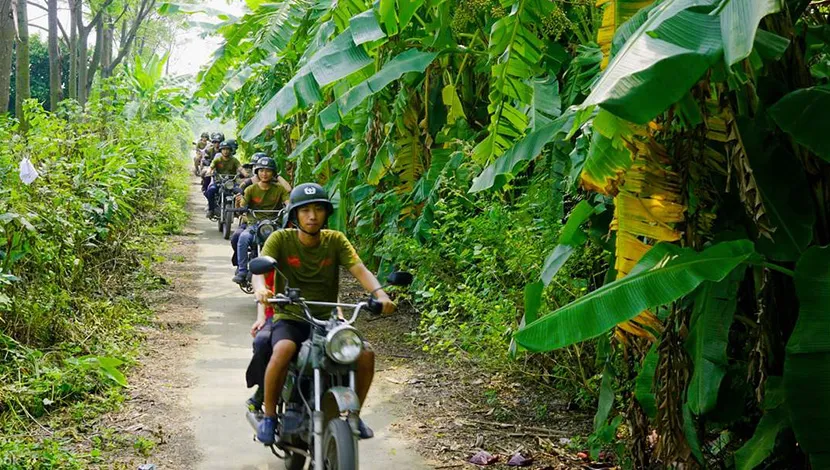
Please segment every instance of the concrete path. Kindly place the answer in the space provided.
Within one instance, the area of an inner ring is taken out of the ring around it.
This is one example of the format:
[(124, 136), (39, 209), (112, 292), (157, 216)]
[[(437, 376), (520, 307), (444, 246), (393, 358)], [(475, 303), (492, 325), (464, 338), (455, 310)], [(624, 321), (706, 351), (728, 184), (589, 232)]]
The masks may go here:
[[(198, 211), (192, 215), (191, 227), (198, 232), (198, 262), (202, 270), (198, 295), (205, 320), (197, 332), (197, 347), (188, 372), (196, 380), (188, 396), (194, 431), (202, 460), (195, 467), (202, 469), (232, 469), (257, 470), (284, 469), (283, 462), (272, 455), (269, 449), (253, 441), (253, 431), (245, 419), (245, 401), (252, 392), (245, 388), (244, 372), (251, 355), (250, 326), (256, 318), (253, 296), (244, 294), (231, 280), (233, 269), (230, 262), (231, 250), (229, 242), (223, 239), (217, 228), (217, 224), (204, 218), (204, 199), (195, 183), (191, 188), (191, 201)], [(376, 377), (362, 415), (374, 430), (376, 437), (360, 444), (361, 469), (368, 470), (412, 469), (416, 470), (429, 468), (406, 441), (389, 427), (399, 418), (394, 415), (391, 401), (396, 394), (396, 385), (385, 379), (382, 371)]]

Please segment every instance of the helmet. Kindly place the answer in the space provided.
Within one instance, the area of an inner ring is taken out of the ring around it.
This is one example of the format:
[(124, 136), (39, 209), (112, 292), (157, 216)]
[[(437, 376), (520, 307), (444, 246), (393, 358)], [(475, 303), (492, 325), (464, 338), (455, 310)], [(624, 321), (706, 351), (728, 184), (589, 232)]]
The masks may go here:
[(221, 150), (226, 148), (232, 150), (233, 150), (233, 148), (231, 144), (227, 141), (222, 141), (219, 145), (219, 149)]
[(224, 134), (219, 132), (215, 132), (211, 134), (210, 139), (213, 142), (222, 142), (226, 139), (224, 139)]
[(210, 136), (208, 132), (202, 132), (200, 136), (201, 138), (208, 139), (210, 138)]
[(295, 187), (290, 193), (287, 211), (288, 213), (288, 220), (292, 222), (299, 229), (299, 225), (297, 219), (297, 209), (306, 205), (317, 203), (323, 204), (327, 210), (327, 217), (333, 213), (334, 209), (333, 205), (329, 199), (327, 192), (323, 187), (315, 183), (304, 183)]
[(273, 159), (266, 156), (267, 157), (263, 157), (256, 161), (254, 168), (255, 175), (259, 170), (264, 169), (269, 169), (276, 173), (277, 171), (277, 167), (276, 163)]
[(257, 163), (256, 162), (263, 158), (267, 158), (268, 156), (269, 155), (264, 152), (255, 152), (251, 157), (251, 162)]
[(236, 140), (234, 139), (227, 139), (225, 142), (229, 145), (232, 151), (232, 153), (236, 153), (236, 152), (238, 148), (238, 144)]

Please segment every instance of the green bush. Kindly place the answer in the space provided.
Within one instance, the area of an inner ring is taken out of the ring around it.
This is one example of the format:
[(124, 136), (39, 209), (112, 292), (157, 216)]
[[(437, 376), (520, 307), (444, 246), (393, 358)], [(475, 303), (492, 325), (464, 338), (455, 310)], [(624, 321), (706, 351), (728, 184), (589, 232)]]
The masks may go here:
[[(18, 130), (16, 122), (0, 116), (0, 140), (9, 144), (0, 148), (0, 433), (11, 435), (56, 410), (69, 406), (71, 417), (80, 423), (90, 415), (116, 406), (122, 398), (118, 389), (126, 383), (120, 366), (131, 361), (138, 341), (134, 326), (148, 321), (152, 314), (139, 293), (158, 284), (150, 263), (163, 235), (180, 231), (186, 221), (187, 173), (184, 156), (187, 128), (183, 121), (128, 119), (123, 112), (123, 99), (113, 96), (88, 103), (86, 112), (67, 100), (55, 113), (45, 112), (34, 100), (26, 103), (27, 131)], [(19, 468), (74, 468), (78, 466), (55, 441), (22, 440), (6, 443), (0, 454), (12, 456)], [(41, 175), (30, 186), (23, 184), (17, 174), (21, 158), (28, 157)]]
[[(421, 244), (406, 233), (386, 235), (374, 253), (386, 263), (414, 272), (413, 298), (422, 313), (416, 338), (423, 350), (444, 354), (464, 354), (492, 365), (506, 364), (512, 336), (523, 316), (525, 286), (539, 279), (543, 262), (556, 243), (562, 225), (552, 204), (554, 189), (550, 184), (532, 181), (517, 199), (511, 202), (498, 198), (480, 198), (472, 201), (465, 195), (466, 187), (448, 185), (435, 205), (435, 218), (428, 242)], [(591, 276), (607, 263), (601, 249), (590, 242), (576, 251), (545, 291), (542, 311), (550, 311), (583, 295), (595, 280)], [(551, 370), (544, 373), (574, 381), (582, 388), (590, 381), (592, 390), (596, 388), (592, 364), (585, 365), (588, 369), (585, 377), (556, 370), (556, 355), (547, 355)], [(576, 364), (571, 370), (580, 369)]]

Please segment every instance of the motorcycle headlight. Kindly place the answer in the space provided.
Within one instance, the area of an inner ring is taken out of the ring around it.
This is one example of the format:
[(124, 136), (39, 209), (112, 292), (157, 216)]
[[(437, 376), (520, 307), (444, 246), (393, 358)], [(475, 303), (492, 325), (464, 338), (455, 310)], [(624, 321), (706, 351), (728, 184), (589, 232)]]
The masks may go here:
[(356, 329), (347, 325), (342, 325), (331, 330), (326, 337), (325, 349), (328, 356), (337, 363), (344, 364), (350, 364), (356, 361), (363, 349), (363, 341)]
[(234, 189), (234, 182), (230, 180), (224, 183), (224, 188), (229, 191)]
[(258, 234), (261, 240), (266, 240), (273, 233), (275, 228), (273, 224), (269, 222), (264, 222), (259, 225)]

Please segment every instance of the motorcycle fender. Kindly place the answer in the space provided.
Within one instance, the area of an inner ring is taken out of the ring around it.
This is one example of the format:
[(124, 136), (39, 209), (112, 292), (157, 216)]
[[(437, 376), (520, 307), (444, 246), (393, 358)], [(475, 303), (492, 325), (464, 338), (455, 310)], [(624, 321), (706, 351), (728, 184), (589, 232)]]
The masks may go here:
[(327, 390), (323, 398), (323, 409), (328, 412), (330, 410), (339, 412), (338, 414), (354, 412), (359, 412), (361, 406), (359, 400), (355, 391), (347, 387), (340, 386), (336, 386)]

